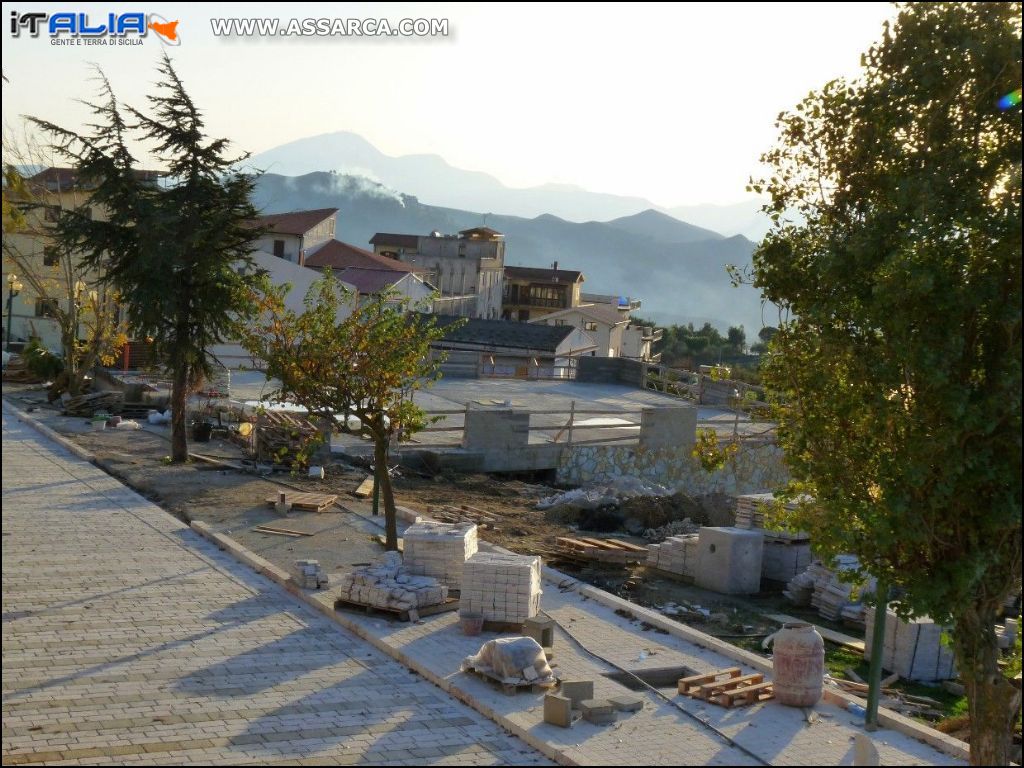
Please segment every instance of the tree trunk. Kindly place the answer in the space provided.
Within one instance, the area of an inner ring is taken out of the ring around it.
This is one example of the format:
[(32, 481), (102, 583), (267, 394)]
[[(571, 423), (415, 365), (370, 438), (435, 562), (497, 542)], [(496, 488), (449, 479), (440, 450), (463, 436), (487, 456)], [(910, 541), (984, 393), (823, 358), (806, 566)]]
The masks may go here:
[(379, 433), (373, 429), (375, 465), (375, 479), (380, 489), (385, 511), (385, 547), (387, 551), (397, 551), (398, 547), (397, 526), (397, 512), (388, 467), (388, 437), (386, 433)]
[(171, 397), (171, 409), (172, 413), (171, 424), (172, 431), (171, 442), (171, 458), (173, 462), (186, 462), (188, 458), (188, 449), (186, 429), (186, 407), (188, 392), (188, 370), (186, 365), (180, 364), (174, 369), (174, 374)]
[(954, 647), (958, 666), (968, 700), (970, 720), (970, 765), (1009, 765), (1012, 729), (1021, 703), (1021, 694), (1004, 676), (997, 665), (1000, 654), (993, 628), (996, 618), (995, 609), (979, 609), (973, 605), (959, 612), (954, 628)]

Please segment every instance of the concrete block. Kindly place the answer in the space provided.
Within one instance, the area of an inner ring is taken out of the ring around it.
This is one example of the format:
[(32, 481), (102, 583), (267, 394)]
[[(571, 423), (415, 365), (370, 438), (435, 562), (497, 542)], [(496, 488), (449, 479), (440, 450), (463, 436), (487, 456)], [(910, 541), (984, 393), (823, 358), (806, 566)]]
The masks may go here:
[(580, 702), (580, 707), (584, 719), (595, 724), (604, 724), (615, 722), (616, 718), (616, 711), (613, 705), (609, 701), (605, 700), (589, 699)]
[(539, 645), (546, 649), (553, 647), (554, 630), (556, 625), (554, 621), (548, 618), (539, 616), (527, 619), (523, 625), (523, 635), (535, 639)]
[(572, 726), (572, 700), (556, 694), (547, 694), (544, 698), (544, 722), (566, 728)]
[(524, 449), (528, 444), (529, 412), (516, 412), (509, 409), (496, 409), (478, 410), (472, 409), (466, 412), (462, 446), (466, 450), (481, 451), (512, 451)]
[(573, 708), (579, 709), (582, 701), (593, 699), (594, 693), (594, 685), (593, 681), (588, 681), (577, 680), (573, 681), (563, 680), (560, 687), (560, 694), (572, 701)]
[(643, 706), (643, 700), (639, 697), (627, 695), (619, 695), (608, 700), (617, 712), (634, 712), (642, 710)]
[(754, 594), (760, 590), (763, 549), (763, 534), (758, 530), (747, 530), (731, 527), (702, 527), (699, 532), (698, 547), (698, 564), (694, 575), (696, 586), (725, 594)]
[(697, 407), (690, 405), (679, 405), (679, 406), (660, 408), (646, 408), (642, 411), (639, 444), (640, 450), (654, 450), (664, 448), (675, 448), (692, 449), (696, 439)]

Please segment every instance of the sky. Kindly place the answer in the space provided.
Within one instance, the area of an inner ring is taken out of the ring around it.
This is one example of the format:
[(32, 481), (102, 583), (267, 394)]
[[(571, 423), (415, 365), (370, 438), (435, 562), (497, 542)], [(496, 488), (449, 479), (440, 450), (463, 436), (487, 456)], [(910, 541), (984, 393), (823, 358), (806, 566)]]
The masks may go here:
[[(861, 53), (881, 36), (883, 21), (896, 15), (888, 3), (808, 3), (621, 5), (382, 3), (147, 3), (143, 4), (3, 3), (3, 116), (5, 131), (18, 129), (20, 115), (32, 114), (77, 129), (89, 115), (79, 100), (95, 94), (91, 64), (99, 64), (123, 101), (138, 106), (152, 90), (159, 56), (167, 49), (193, 100), (204, 110), (211, 135), (230, 137), (238, 149), (256, 153), (302, 137), (342, 130), (357, 132), (388, 155), (436, 153), (455, 166), (490, 173), (511, 187), (563, 182), (602, 192), (645, 197), (661, 205), (726, 204), (750, 198), (744, 186), (759, 170), (758, 157), (775, 142), (777, 115), (832, 78), (857, 74)], [(140, 11), (178, 22), (178, 46), (167, 46), (152, 32), (136, 46), (55, 46), (45, 31), (37, 37), (10, 34), (11, 13), (86, 12), (89, 22), (105, 21), (109, 12)], [(447, 19), (447, 37), (216, 37), (210, 17), (235, 17), (343, 19), (386, 18), (395, 24), (403, 18)]]

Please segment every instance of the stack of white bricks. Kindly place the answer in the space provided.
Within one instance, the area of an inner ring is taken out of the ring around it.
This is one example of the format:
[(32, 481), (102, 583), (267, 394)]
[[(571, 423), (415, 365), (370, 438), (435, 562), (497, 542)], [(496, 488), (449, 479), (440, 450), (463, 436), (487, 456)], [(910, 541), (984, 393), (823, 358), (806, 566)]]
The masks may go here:
[[(736, 518), (735, 527), (746, 529), (765, 529), (765, 514), (773, 508), (777, 502), (775, 496), (769, 492), (764, 494), (749, 494), (738, 496), (736, 503)], [(794, 532), (769, 528), (765, 532), (765, 536), (771, 536), (780, 541), (807, 541), (811, 538), (808, 533), (801, 531)], [(797, 506), (795, 502), (787, 502), (784, 506), (785, 511), (793, 511)]]
[[(900, 619), (893, 610), (887, 611), (882, 652), (882, 668), (897, 673), (904, 679), (925, 682), (930, 682), (953, 679), (957, 676), (952, 649), (942, 642), (943, 627), (936, 624), (928, 617), (920, 617), (907, 621)], [(873, 650), (873, 643), (874, 609), (867, 611), (866, 618), (865, 659), (870, 660)]]
[(341, 598), (353, 603), (401, 611), (444, 603), (447, 599), (447, 587), (438, 583), (436, 579), (411, 574), (402, 564), (401, 556), (396, 552), (388, 552), (373, 565), (357, 569), (343, 576), (339, 585)]
[(419, 521), (405, 529), (404, 536), (404, 563), (409, 572), (415, 575), (432, 577), (451, 588), (457, 588), (461, 585), (464, 562), (478, 552), (477, 526), (471, 523), (459, 523), (453, 524), (428, 521)]
[(485, 621), (520, 623), (538, 614), (540, 608), (541, 586), (541, 557), (483, 552), (479, 552), (466, 560), (463, 568), (460, 598), (460, 613), (481, 615)]
[(328, 585), (328, 578), (317, 560), (298, 560), (294, 562), (292, 577), (300, 587), (307, 589), (318, 589)]
[(699, 553), (698, 546), (699, 534), (690, 534), (670, 537), (659, 544), (648, 545), (647, 565), (656, 569), (677, 575), (693, 578), (696, 573)]

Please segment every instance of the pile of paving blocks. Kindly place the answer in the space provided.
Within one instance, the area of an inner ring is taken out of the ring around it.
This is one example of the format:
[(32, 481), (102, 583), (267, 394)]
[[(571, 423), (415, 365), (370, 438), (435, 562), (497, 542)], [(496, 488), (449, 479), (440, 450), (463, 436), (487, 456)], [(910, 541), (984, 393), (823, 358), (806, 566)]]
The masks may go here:
[(477, 525), (470, 523), (442, 523), (430, 521), (419, 521), (405, 529), (404, 536), (404, 565), (414, 575), (431, 577), (452, 588), (461, 587), (464, 562), (478, 552)]
[[(957, 676), (953, 654), (950, 647), (942, 642), (943, 626), (934, 623), (929, 617), (919, 617), (909, 620), (900, 619), (892, 609), (887, 611), (882, 652), (882, 668), (898, 674), (904, 679), (923, 682), (930, 682), (953, 679)], [(873, 651), (874, 610), (867, 611), (867, 622), (864, 657), (870, 661)]]
[[(764, 549), (762, 559), (762, 578), (778, 581), (788, 581), (805, 570), (812, 561), (810, 549), (810, 536), (805, 532), (793, 532), (765, 528), (765, 514), (778, 503), (774, 495), (768, 494), (748, 494), (737, 497), (735, 527), (750, 530), (761, 530), (764, 536)], [(796, 503), (790, 502), (784, 505), (785, 509), (790, 511), (796, 508)]]
[(698, 563), (698, 534), (688, 534), (669, 537), (659, 544), (648, 545), (647, 566), (673, 574), (694, 578)]
[(386, 609), (402, 611), (444, 603), (447, 599), (448, 589), (434, 578), (415, 575), (402, 565), (401, 555), (396, 552), (386, 552), (375, 564), (354, 570), (341, 578), (339, 597), (352, 603)]
[(571, 727), (578, 718), (577, 714), (589, 722), (597, 725), (615, 723), (618, 711), (629, 713), (639, 711), (643, 708), (643, 699), (634, 695), (622, 695), (607, 699), (594, 699), (594, 681), (562, 681), (558, 692), (545, 695), (543, 715), (544, 722), (566, 728)]
[(328, 585), (328, 577), (317, 560), (298, 560), (294, 563), (292, 576), (296, 583), (301, 587), (305, 589), (318, 589)]
[(521, 624), (539, 612), (541, 593), (541, 557), (487, 552), (478, 552), (466, 560), (463, 566), (460, 599), (460, 613), (481, 615), (484, 621)]
[[(834, 621), (843, 619), (852, 623), (863, 623), (864, 611), (852, 596), (853, 586), (839, 579), (838, 571), (860, 571), (859, 561), (855, 555), (839, 555), (833, 562), (833, 570), (816, 560), (804, 571), (791, 579), (783, 593), (794, 604), (802, 606), (810, 605), (816, 608), (822, 617)], [(862, 587), (862, 591), (874, 592), (874, 579), (868, 579), (867, 583)]]

